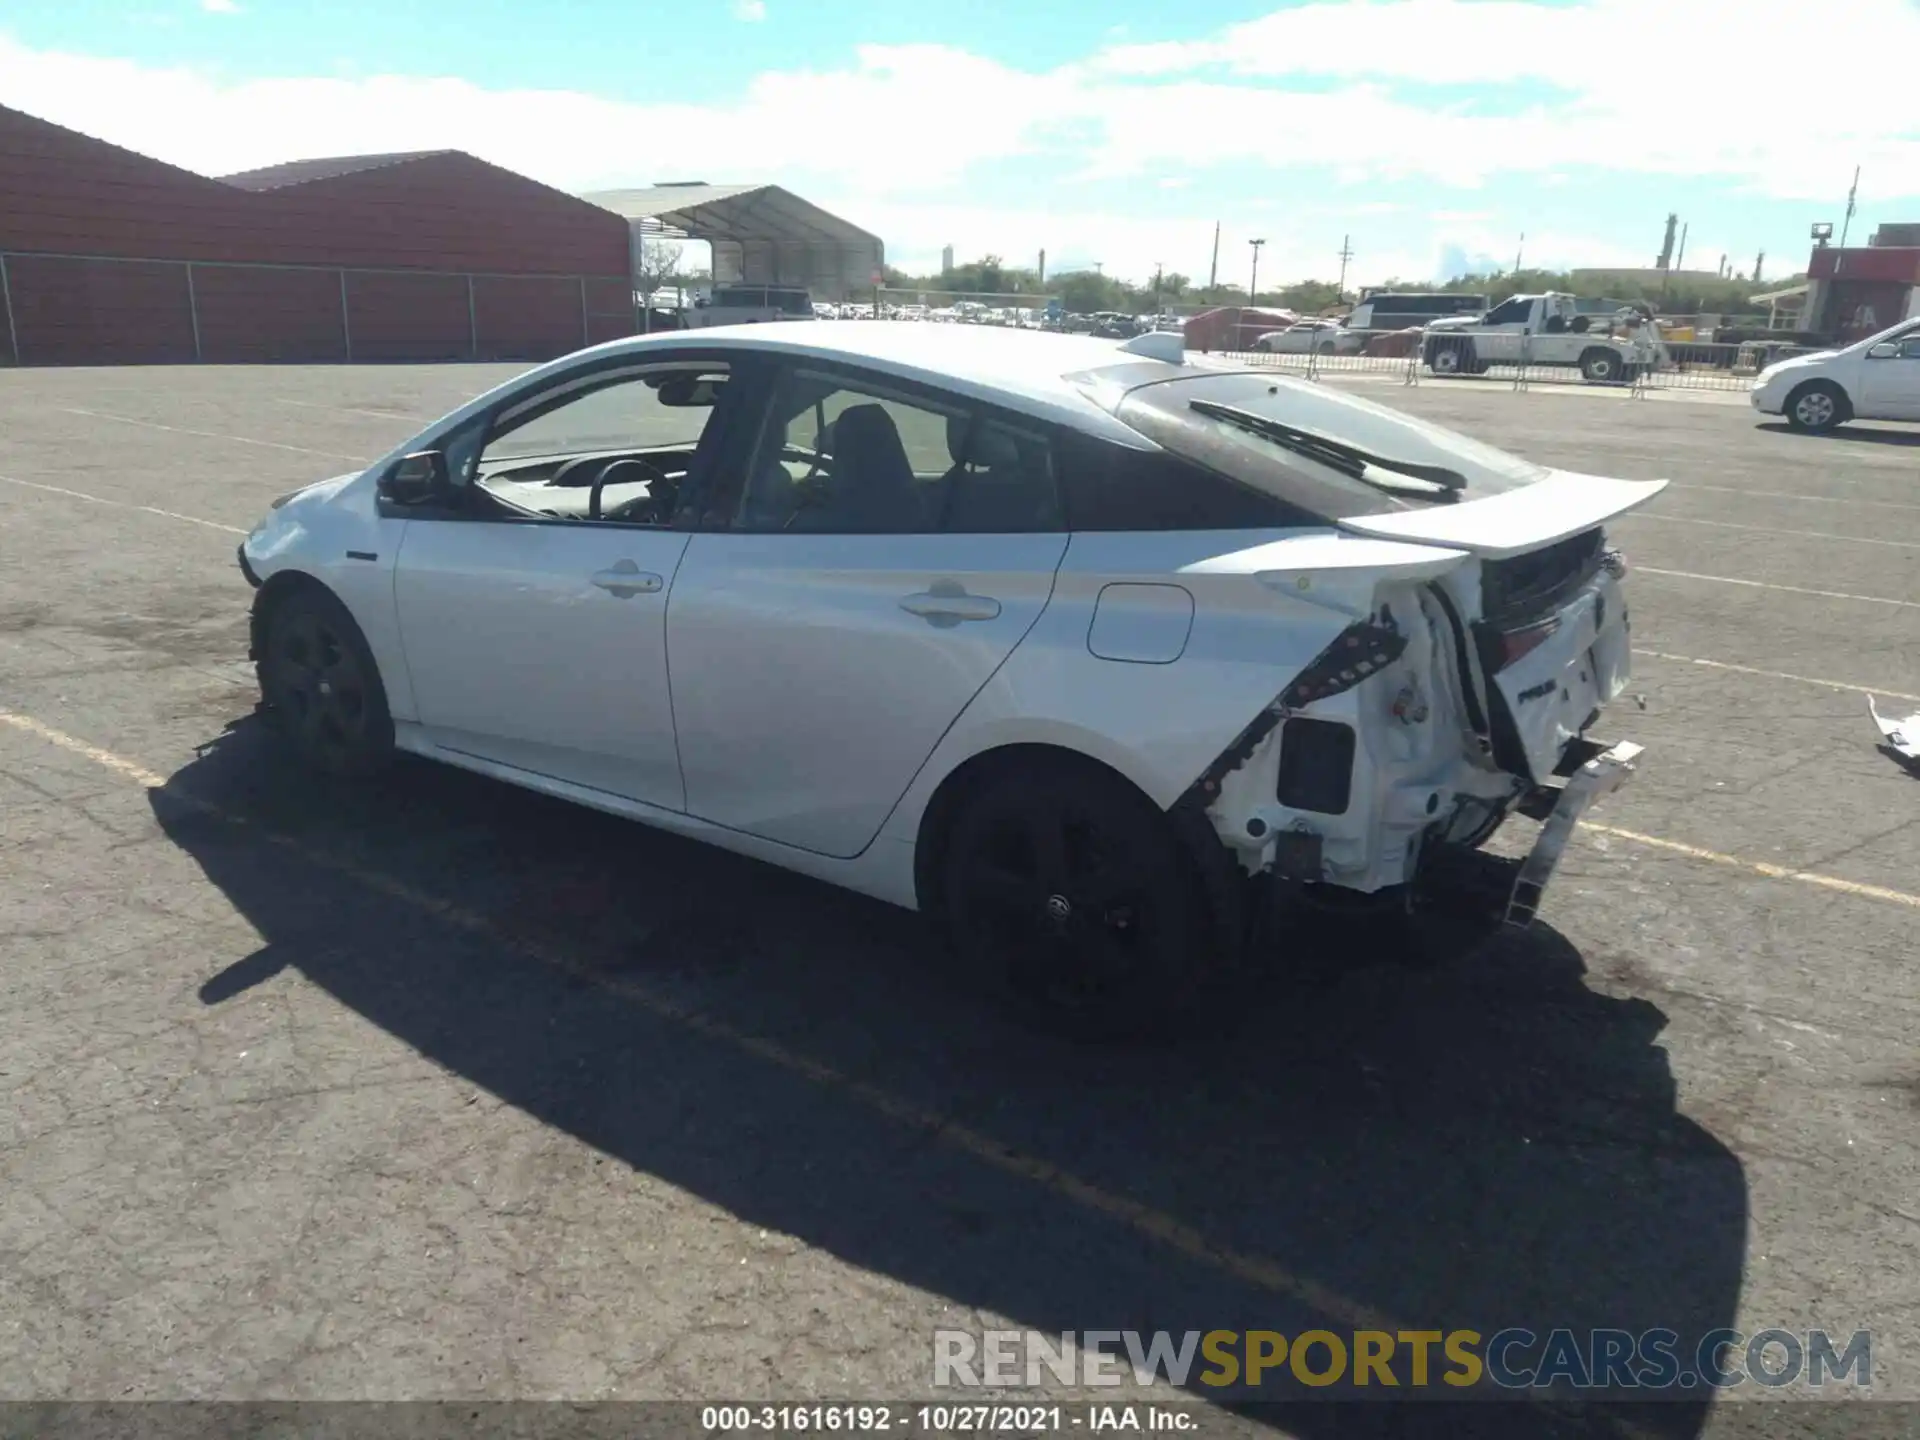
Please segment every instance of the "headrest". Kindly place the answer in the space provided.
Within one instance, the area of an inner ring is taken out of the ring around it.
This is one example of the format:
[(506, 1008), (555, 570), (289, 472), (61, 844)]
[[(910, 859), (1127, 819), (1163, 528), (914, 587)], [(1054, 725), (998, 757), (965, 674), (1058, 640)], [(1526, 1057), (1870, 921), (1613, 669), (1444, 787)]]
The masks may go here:
[(1020, 446), (1014, 436), (998, 425), (968, 417), (955, 416), (946, 420), (948, 452), (956, 463), (965, 462), (977, 468), (1015, 468), (1021, 464)]

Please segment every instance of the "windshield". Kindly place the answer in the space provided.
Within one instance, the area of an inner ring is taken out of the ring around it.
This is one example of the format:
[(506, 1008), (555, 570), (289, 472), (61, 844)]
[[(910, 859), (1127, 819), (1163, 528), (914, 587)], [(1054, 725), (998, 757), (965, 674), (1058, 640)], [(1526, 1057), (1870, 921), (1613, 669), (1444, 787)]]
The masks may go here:
[(1131, 391), (1121, 405), (1118, 417), (1166, 449), (1331, 521), (1481, 499), (1535, 483), (1551, 473), (1547, 468), (1402, 412), (1310, 383), (1258, 373), (1234, 373), (1150, 384)]

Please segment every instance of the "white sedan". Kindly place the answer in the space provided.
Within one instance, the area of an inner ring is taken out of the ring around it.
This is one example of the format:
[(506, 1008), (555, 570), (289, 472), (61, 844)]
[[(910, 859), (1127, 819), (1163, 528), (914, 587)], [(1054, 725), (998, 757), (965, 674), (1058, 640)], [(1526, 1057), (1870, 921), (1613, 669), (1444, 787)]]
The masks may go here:
[(1285, 354), (1349, 355), (1362, 353), (1367, 336), (1364, 332), (1349, 330), (1332, 320), (1300, 323), (1260, 335), (1253, 344), (1255, 352)]
[(1750, 395), (1752, 406), (1763, 414), (1783, 415), (1794, 429), (1821, 433), (1853, 419), (1920, 420), (1920, 318), (1913, 318), (1839, 350), (1801, 356), (1773, 364), (1756, 376)]
[(368, 468), (284, 496), (241, 546), (264, 713), (323, 772), (364, 776), (405, 751), (712, 842), (934, 916), (968, 971), (1061, 1022), (1108, 1034), (1174, 1016), (1295, 901), (1338, 891), (1392, 904), (1519, 810), (1549, 823), (1494, 911), (1526, 924), (1579, 809), (1628, 775), (1636, 748), (1589, 739), (1628, 674), (1627, 606), (1603, 526), (1665, 485), (1553, 471), (1374, 403), (1261, 371), (1186, 360), (1178, 335), (1038, 344), (1010, 330), (835, 325), (720, 328), (615, 341), (525, 373), (446, 416)]

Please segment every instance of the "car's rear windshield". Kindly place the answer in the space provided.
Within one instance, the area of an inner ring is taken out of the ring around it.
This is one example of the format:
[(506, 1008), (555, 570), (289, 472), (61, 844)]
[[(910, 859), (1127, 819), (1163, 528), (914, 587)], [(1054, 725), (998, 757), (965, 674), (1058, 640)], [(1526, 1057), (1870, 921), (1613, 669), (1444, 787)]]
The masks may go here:
[(1255, 372), (1224, 374), (1154, 383), (1130, 391), (1120, 407), (1119, 418), (1167, 450), (1329, 520), (1480, 499), (1535, 483), (1551, 472), (1545, 467), (1402, 412), (1312, 383)]

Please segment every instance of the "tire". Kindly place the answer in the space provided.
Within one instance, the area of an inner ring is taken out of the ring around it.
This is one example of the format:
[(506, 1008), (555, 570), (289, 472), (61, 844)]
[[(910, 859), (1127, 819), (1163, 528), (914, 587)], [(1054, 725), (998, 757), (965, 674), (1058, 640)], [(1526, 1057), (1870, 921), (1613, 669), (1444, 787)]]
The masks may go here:
[(1164, 1033), (1187, 1015), (1221, 967), (1201, 879), (1166, 816), (1115, 776), (1062, 764), (1003, 772), (963, 804), (946, 837), (939, 879), (941, 917), (964, 981), (986, 987), (1020, 1018), (1077, 1038), (1110, 1040)]
[(316, 583), (283, 593), (264, 616), (257, 672), (267, 714), (296, 754), (312, 768), (337, 777), (361, 777), (379, 772), (394, 755), (394, 728), (379, 670), (360, 630), (346, 606)]
[(1271, 353), (1271, 347), (1266, 341), (1257, 341), (1252, 348), (1255, 353)]
[(1470, 343), (1463, 341), (1437, 343), (1428, 356), (1428, 366), (1436, 376), (1447, 376), (1474, 373), (1474, 353)]
[(1623, 365), (1619, 356), (1610, 349), (1595, 347), (1582, 353), (1579, 363), (1581, 374), (1589, 383), (1605, 384), (1620, 383)]
[(1323, 342), (1318, 348), (1318, 354), (1322, 356), (1331, 356), (1335, 354), (1335, 345), (1331, 342)]
[(1810, 381), (1798, 387), (1787, 398), (1782, 410), (1789, 425), (1796, 430), (1806, 433), (1823, 433), (1831, 430), (1850, 418), (1850, 408), (1844, 391), (1830, 381)]

